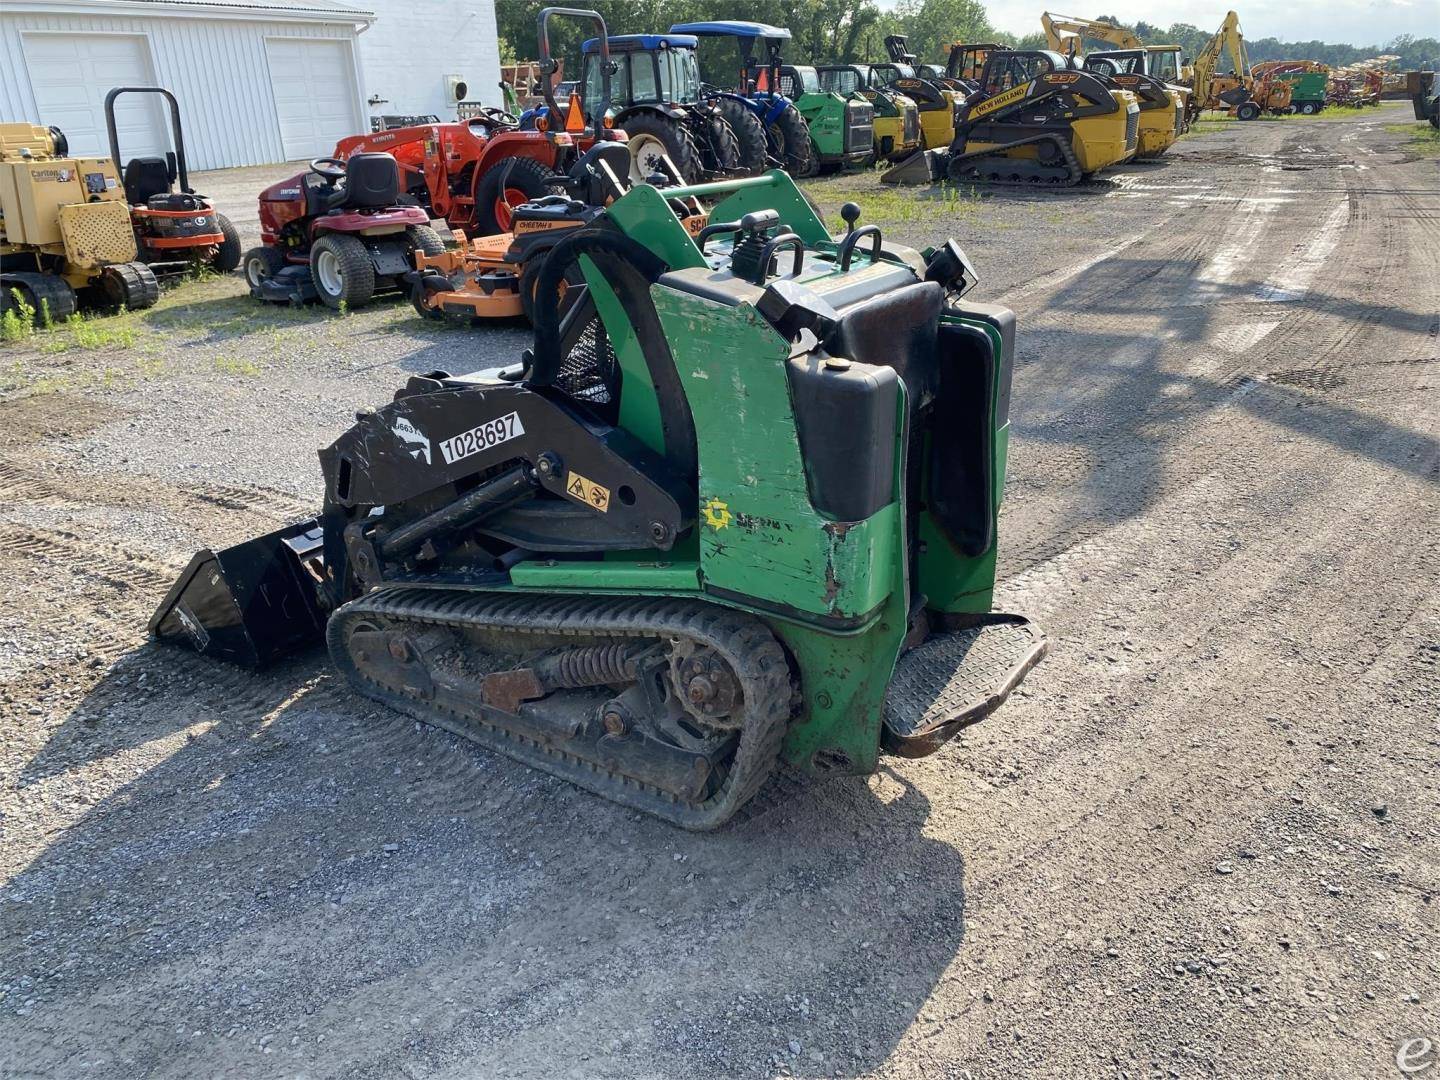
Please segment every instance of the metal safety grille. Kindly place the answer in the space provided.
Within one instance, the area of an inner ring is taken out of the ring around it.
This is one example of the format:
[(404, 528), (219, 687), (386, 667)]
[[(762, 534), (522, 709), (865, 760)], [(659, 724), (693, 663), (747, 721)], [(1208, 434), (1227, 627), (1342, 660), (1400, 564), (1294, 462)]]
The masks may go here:
[(920, 131), (918, 108), (905, 108), (903, 112), (903, 130), (904, 140), (908, 143), (918, 140)]
[(1174, 127), (1174, 131), (1177, 138), (1183, 133), (1184, 125), (1184, 108), (1183, 104), (1177, 104), (1175, 108)]
[(873, 142), (873, 106), (864, 102), (850, 101), (846, 108), (846, 152), (858, 152), (868, 149)]
[(618, 388), (618, 363), (609, 338), (599, 317), (591, 314), (566, 352), (560, 366), (555, 385), (573, 399), (594, 406), (605, 406), (614, 402)]
[(81, 269), (97, 269), (106, 265), (134, 261), (137, 257), (137, 248), (128, 208), (123, 202), (113, 200), (63, 205), (59, 208), (60, 227), (68, 261)]
[(1138, 110), (1128, 113), (1126, 125), (1125, 141), (1126, 149), (1131, 150), (1136, 148), (1138, 140), (1138, 133), (1139, 115)]

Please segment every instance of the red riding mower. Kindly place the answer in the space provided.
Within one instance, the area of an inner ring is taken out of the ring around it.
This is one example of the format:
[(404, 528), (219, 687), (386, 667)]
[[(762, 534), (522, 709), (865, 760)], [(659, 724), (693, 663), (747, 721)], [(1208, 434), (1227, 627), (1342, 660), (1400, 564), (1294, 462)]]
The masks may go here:
[[(116, 99), (124, 94), (160, 94), (168, 101), (173, 149), (164, 156), (134, 157), (123, 165), (122, 178), (140, 259), (158, 273), (182, 273), (198, 265), (207, 265), (218, 272), (227, 273), (238, 267), (241, 257), (240, 239), (234, 227), (206, 196), (196, 194), (189, 184), (178, 99), (166, 88), (121, 86), (110, 90), (105, 99), (104, 106), (111, 156), (117, 169), (122, 169), (115, 111)], [(181, 189), (174, 190), (177, 178)]]
[(298, 305), (317, 299), (332, 309), (357, 308), (369, 302), (378, 288), (400, 287), (405, 274), (414, 267), (416, 251), (435, 256), (445, 249), (440, 237), (428, 226), (429, 214), (400, 192), (400, 170), (394, 158), (384, 153), (357, 153), (344, 162), (331, 158), (314, 159), (306, 172), (267, 188), (260, 196), (259, 212), (263, 245), (246, 253), (243, 268), (253, 297)]
[[(451, 317), (470, 321), (523, 316), (533, 322), (536, 284), (547, 253), (571, 230), (588, 224), (630, 189), (631, 159), (624, 143), (604, 142), (595, 144), (572, 167), (568, 175), (552, 182), (567, 189), (564, 194), (550, 194), (513, 208), (513, 231), (468, 241), (459, 232), (460, 247), (434, 255), (416, 252), (416, 269), (406, 276), (415, 310), (432, 320)], [(708, 223), (708, 217), (696, 199), (671, 200), (671, 208), (693, 238)], [(655, 186), (665, 188), (683, 183), (679, 169), (667, 156), (658, 158), (659, 172), (648, 179)], [(584, 288), (578, 266), (562, 286), (562, 313)]]
[[(423, 124), (347, 137), (336, 144), (335, 158), (344, 161), (356, 153), (382, 151), (393, 155), (404, 174), (404, 190), (435, 217), (473, 237), (505, 232), (512, 227), (512, 208), (552, 192), (555, 179), (573, 165), (578, 155), (599, 141), (624, 140), (624, 133), (606, 127), (610, 100), (610, 67), (607, 46), (602, 48), (598, 101), (586, 103), (575, 93), (564, 108), (555, 101), (548, 74), (542, 79), (549, 108), (531, 129), (523, 129), (520, 118), (496, 108), (486, 108), (481, 115), (459, 122)], [(602, 42), (606, 40), (604, 19), (596, 12), (547, 7), (539, 16), (542, 71), (559, 69), (549, 55), (548, 24), (557, 14), (597, 23)]]

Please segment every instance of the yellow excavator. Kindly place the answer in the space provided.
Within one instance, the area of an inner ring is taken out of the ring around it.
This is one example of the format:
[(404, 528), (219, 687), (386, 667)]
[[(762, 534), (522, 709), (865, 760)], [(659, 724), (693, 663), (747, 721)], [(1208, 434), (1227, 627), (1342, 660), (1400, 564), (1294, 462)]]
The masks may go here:
[(1076, 69), (1065, 56), (1050, 50), (996, 50), (987, 52), (976, 90), (965, 99), (950, 148), (919, 151), (881, 176), (882, 183), (921, 184), (946, 179), (957, 182), (1018, 186), (1070, 186), (1091, 173), (1133, 159), (1138, 147), (1139, 109), (1135, 94), (1112, 85), (1088, 71)]
[[(1286, 82), (1269, 78), (1255, 78), (1251, 74), (1247, 51), (1236, 12), (1229, 11), (1217, 32), (1195, 58), (1190, 113), (1192, 119), (1206, 109), (1225, 109), (1239, 120), (1256, 120), (1265, 112), (1280, 114), (1289, 111), (1292, 99), (1291, 86)], [(1227, 74), (1218, 73), (1220, 59), (1227, 50), (1230, 55), (1233, 69)]]
[[(1179, 45), (1148, 47), (1130, 31), (1099, 20), (1089, 20), (1044, 12), (1040, 18), (1049, 48), (1068, 56), (1072, 63), (1136, 95), (1140, 110), (1138, 159), (1152, 159), (1164, 154), (1186, 129), (1190, 90), (1177, 82), (1182, 61)], [(1082, 54), (1082, 42), (1087, 39), (1114, 45), (1116, 49)]]

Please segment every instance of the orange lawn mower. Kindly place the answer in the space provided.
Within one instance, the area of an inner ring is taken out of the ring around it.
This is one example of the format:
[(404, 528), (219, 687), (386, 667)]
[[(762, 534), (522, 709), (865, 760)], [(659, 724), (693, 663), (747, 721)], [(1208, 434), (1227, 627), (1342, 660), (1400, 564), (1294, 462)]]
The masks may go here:
[[(174, 93), (162, 87), (119, 86), (108, 91), (104, 107), (111, 157), (117, 169), (122, 169), (122, 182), (141, 261), (149, 265), (155, 274), (183, 273), (204, 265), (223, 274), (234, 270), (241, 261), (240, 239), (234, 227), (206, 196), (195, 193), (189, 182), (179, 105)], [(116, 100), (123, 94), (157, 94), (166, 98), (169, 108), (173, 149), (164, 155), (136, 157), (122, 164), (115, 111)]]
[(598, 12), (548, 7), (539, 15), (542, 81), (548, 108), (525, 128), (520, 118), (498, 108), (486, 107), (470, 120), (423, 124), (346, 137), (337, 143), (333, 157), (343, 162), (355, 153), (379, 151), (392, 155), (401, 168), (403, 191), (436, 218), (473, 238), (507, 232), (513, 224), (513, 208), (552, 193), (578, 157), (599, 141), (625, 141), (624, 133), (608, 128), (606, 118), (610, 102), (610, 69), (607, 46), (602, 46), (599, 99), (587, 104), (578, 92), (572, 93), (564, 109), (556, 102), (550, 76), (558, 67), (549, 54), (548, 23), (556, 14), (596, 22), (604, 42), (605, 24)]
[[(593, 222), (610, 204), (630, 190), (631, 159), (624, 143), (609, 141), (594, 144), (559, 182), (566, 193), (550, 194), (513, 208), (513, 231), (469, 240), (461, 230), (456, 233), (460, 246), (437, 253), (414, 251), (415, 270), (405, 276), (413, 305), (421, 315), (432, 319), (455, 318), (470, 321), (523, 317), (533, 321), (537, 283), (547, 255), (570, 231)], [(698, 236), (709, 220), (698, 200), (693, 198), (670, 200), (672, 210), (692, 237)], [(561, 280), (562, 315), (585, 290), (578, 265)], [(684, 183), (678, 168), (668, 157), (661, 157), (651, 182), (663, 188)]]

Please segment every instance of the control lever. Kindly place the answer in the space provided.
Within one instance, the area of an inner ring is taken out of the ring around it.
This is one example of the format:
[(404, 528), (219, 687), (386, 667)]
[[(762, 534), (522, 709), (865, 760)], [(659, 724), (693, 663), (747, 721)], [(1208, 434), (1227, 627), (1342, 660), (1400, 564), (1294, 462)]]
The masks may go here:
[(882, 239), (880, 227), (873, 225), (867, 225), (849, 232), (839, 246), (838, 255), (839, 269), (843, 272), (849, 269), (855, 248), (865, 236), (873, 236), (870, 254), (871, 263), (878, 262), (882, 253)]

